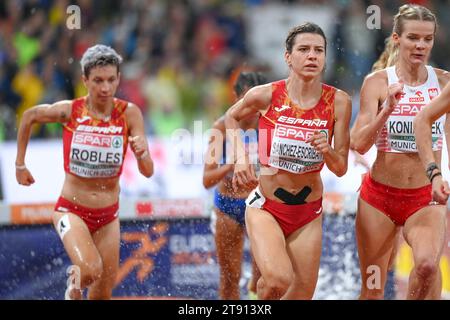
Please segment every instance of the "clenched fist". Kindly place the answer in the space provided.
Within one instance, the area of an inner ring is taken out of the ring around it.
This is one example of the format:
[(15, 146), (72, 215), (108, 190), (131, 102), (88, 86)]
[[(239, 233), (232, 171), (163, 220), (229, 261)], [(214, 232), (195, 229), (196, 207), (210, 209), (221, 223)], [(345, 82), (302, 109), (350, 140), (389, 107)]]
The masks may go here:
[(329, 145), (327, 137), (325, 133), (319, 131), (315, 131), (312, 137), (309, 138), (306, 142), (311, 144), (318, 153), (323, 154), (327, 153), (331, 150), (331, 146)]
[(400, 82), (392, 84), (388, 87), (388, 95), (385, 103), (386, 105), (385, 106), (390, 112), (394, 111), (395, 108), (398, 104), (401, 99), (403, 92), (404, 84), (401, 80)]
[(16, 166), (16, 179), (17, 181), (20, 185), (29, 186), (35, 182), (35, 181), (29, 170), (26, 167), (22, 168), (17, 168)]
[(145, 138), (142, 136), (135, 136), (129, 138), (130, 145), (131, 149), (135, 155), (138, 160), (142, 159), (148, 155), (149, 155), (148, 151), (148, 147)]

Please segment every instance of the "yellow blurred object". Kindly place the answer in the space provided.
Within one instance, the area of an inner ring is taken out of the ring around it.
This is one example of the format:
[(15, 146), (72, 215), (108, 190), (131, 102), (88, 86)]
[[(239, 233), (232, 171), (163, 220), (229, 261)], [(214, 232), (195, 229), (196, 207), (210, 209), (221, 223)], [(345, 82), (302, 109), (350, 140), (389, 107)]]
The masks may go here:
[(449, 263), (450, 258), (446, 256), (443, 256), (441, 259), (440, 263), (440, 267), (442, 274), (442, 285), (444, 292), (450, 294), (450, 261)]
[(82, 81), (78, 81), (75, 86), (75, 98), (77, 98), (85, 96), (88, 94), (87, 90)]
[(410, 247), (405, 243), (401, 243), (396, 259), (396, 275), (403, 277), (409, 277), (409, 275), (413, 267), (413, 260), (412, 251)]
[[(32, 70), (32, 65), (27, 65), (15, 76), (12, 82), (12, 87), (16, 93), (20, 95), (22, 99), (22, 101), (17, 110), (17, 125), (19, 125), (20, 120), (24, 112), (28, 109), (40, 103), (41, 100), (44, 94), (44, 84), (36, 74)], [(38, 131), (38, 126), (34, 126), (32, 132), (34, 133)]]
[(50, 9), (49, 16), (49, 20), (50, 24), (54, 26), (56, 25), (60, 25), (64, 19), (65, 15), (65, 13), (61, 7), (57, 5), (55, 5)]
[(251, 300), (258, 300), (257, 293), (250, 290), (248, 292), (248, 299)]

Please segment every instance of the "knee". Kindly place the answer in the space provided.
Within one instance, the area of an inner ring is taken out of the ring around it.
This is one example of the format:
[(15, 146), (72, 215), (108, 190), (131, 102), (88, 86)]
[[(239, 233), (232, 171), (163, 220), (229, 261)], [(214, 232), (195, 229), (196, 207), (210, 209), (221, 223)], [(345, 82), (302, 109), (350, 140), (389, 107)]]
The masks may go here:
[(420, 278), (425, 279), (429, 279), (433, 277), (437, 274), (438, 270), (438, 267), (436, 263), (430, 259), (424, 259), (420, 261), (419, 261), (416, 267), (416, 273)]
[(362, 290), (361, 294), (360, 295), (360, 300), (384, 300), (384, 290), (380, 290), (379, 289), (375, 290)]
[(90, 285), (101, 278), (102, 277), (103, 269), (103, 264), (102, 262), (99, 258), (97, 261), (89, 262), (91, 263), (86, 263), (81, 269), (81, 287), (84, 288)]
[(88, 297), (89, 300), (110, 300), (112, 296), (112, 288), (97, 288), (94, 290), (89, 290)]
[(282, 295), (287, 291), (293, 280), (293, 274), (288, 272), (284, 273), (278, 272), (272, 272), (264, 277), (264, 282), (265, 286), (269, 292), (274, 292), (278, 293)]

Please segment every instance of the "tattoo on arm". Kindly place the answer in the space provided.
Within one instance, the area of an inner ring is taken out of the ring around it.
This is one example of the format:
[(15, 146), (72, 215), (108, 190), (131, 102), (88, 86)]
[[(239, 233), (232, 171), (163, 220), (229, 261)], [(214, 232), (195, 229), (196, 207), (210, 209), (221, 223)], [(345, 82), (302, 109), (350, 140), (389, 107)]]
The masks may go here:
[(67, 116), (65, 112), (61, 112), (60, 114), (60, 118), (62, 121), (66, 121), (67, 120)]

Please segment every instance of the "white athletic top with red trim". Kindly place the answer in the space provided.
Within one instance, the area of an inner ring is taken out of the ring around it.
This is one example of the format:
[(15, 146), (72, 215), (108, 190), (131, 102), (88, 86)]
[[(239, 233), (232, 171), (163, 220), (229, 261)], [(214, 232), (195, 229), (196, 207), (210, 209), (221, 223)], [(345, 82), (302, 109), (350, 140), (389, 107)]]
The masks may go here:
[[(426, 66), (428, 77), (426, 82), (419, 86), (412, 87), (405, 84), (402, 96), (398, 104), (390, 115), (387, 121), (378, 136), (376, 142), (376, 146), (379, 151), (398, 153), (409, 153), (418, 152), (413, 129), (413, 121), (417, 113), (441, 92), (437, 75), (432, 66)], [(445, 115), (434, 122), (432, 126), (432, 145), (433, 151), (438, 151), (442, 149), (443, 137), (444, 131)], [(388, 76), (388, 85), (398, 83), (399, 80), (395, 70), (395, 66), (385, 68)]]

